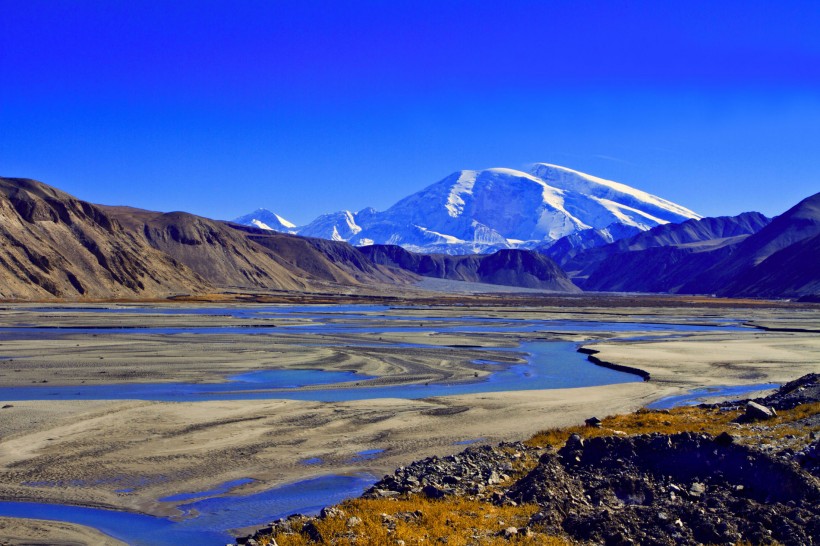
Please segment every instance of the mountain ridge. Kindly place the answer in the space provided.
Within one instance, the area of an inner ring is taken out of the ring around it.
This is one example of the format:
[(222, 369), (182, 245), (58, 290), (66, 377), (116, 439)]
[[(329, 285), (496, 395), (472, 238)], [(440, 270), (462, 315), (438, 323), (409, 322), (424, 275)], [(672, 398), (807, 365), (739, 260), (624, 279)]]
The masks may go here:
[(602, 291), (657, 292), (688, 294), (711, 294), (726, 297), (797, 298), (820, 295), (820, 193), (808, 197), (770, 221), (758, 213), (747, 213), (734, 217), (692, 220), (680, 224), (660, 226), (630, 238), (582, 251), (564, 260), (561, 264), (576, 284), (585, 290)]
[(397, 245), (371, 245), (358, 248), (374, 263), (399, 268), (424, 277), (530, 288), (572, 293), (580, 292), (556, 263), (549, 258), (532, 251), (516, 249), (501, 249), (492, 254), (481, 255), (473, 254), (456, 256), (443, 254), (419, 254), (411, 252)]
[(144, 299), (219, 292), (226, 290), (301, 291), (334, 290), (342, 292), (354, 287), (407, 284), (416, 278), (407, 272), (386, 269), (370, 262), (354, 248), (344, 243), (314, 240), (221, 222), (179, 211), (166, 213), (129, 207), (90, 204), (43, 183), (29, 179), (0, 178), (0, 298), (10, 300), (59, 299)]
[[(451, 254), (490, 253), (500, 249), (534, 247), (555, 242), (565, 236), (592, 229), (597, 230), (609, 241), (668, 222), (677, 222), (701, 217), (690, 210), (669, 201), (623, 184), (547, 163), (537, 163), (527, 172), (506, 168), (458, 171), (400, 200), (381, 213), (369, 207), (356, 212), (344, 210), (321, 215), (308, 224), (294, 229), (297, 234), (349, 242), (357, 247), (375, 244), (396, 244), (414, 252)], [(247, 225), (247, 215), (234, 220)]]

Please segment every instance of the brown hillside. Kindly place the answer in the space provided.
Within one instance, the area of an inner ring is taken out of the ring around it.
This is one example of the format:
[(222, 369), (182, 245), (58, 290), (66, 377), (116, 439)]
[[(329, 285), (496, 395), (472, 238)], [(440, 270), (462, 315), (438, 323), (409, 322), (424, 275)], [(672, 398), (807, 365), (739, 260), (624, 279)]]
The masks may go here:
[(0, 178), (0, 299), (97, 298), (148, 298), (213, 289), (205, 280), (181, 263), (150, 246), (139, 233), (133, 233), (103, 209), (36, 181), (26, 179)]
[(182, 212), (161, 213), (126, 207), (115, 207), (90, 204), (42, 183), (28, 179), (0, 178), (0, 299), (15, 300), (55, 299), (137, 299), (160, 298), (182, 294), (202, 294), (234, 289), (261, 290), (313, 291), (410, 282), (415, 276), (373, 264), (356, 249), (345, 243), (308, 239), (233, 225)]

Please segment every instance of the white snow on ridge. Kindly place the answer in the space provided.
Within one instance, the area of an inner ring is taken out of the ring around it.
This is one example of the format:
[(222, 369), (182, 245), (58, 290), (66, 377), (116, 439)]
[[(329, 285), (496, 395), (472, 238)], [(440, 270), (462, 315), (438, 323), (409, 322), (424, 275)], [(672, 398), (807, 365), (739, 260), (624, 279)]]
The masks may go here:
[[(621, 183), (605, 179), (577, 171), (569, 168), (547, 163), (537, 163), (532, 166), (532, 171), (535, 176), (542, 176), (549, 181), (549, 171), (575, 175), (574, 191), (591, 194), (595, 192), (594, 185), (605, 187), (617, 192), (631, 196), (640, 201), (651, 204), (689, 218), (701, 219), (701, 216), (686, 208), (646, 192)], [(577, 183), (581, 180), (589, 183), (585, 185)]]
[(293, 229), (296, 228), (296, 225), (275, 213), (273, 213), (274, 217), (278, 220), (281, 225), (287, 228)]
[(445, 207), (447, 208), (448, 213), (451, 217), (456, 218), (462, 214), (465, 205), (465, 201), (462, 194), (471, 194), (479, 171), (469, 170), (464, 170), (450, 190)]
[[(617, 218), (620, 223), (633, 226), (645, 230), (658, 225), (670, 223), (668, 221), (658, 218), (638, 209), (606, 199), (590, 196), (590, 198), (600, 204)], [(638, 222), (632, 217), (623, 212), (628, 211), (647, 220), (647, 224)]]
[(355, 219), (353, 215), (350, 211), (344, 211), (344, 218), (346, 222), (349, 229), (354, 235), (359, 233), (363, 229), (357, 225)]
[(237, 218), (232, 221), (242, 225), (254, 226), (264, 230), (289, 233), (296, 233), (296, 226), (282, 217), (266, 209), (260, 208), (249, 214)]
[(266, 230), (272, 231), (276, 231), (275, 230), (263, 222), (257, 219), (253, 219), (252, 221), (251, 219), (252, 224), (259, 228)]
[(421, 231), (424, 235), (428, 236), (432, 236), (439, 239), (447, 244), (464, 244), (466, 241), (461, 240), (456, 237), (436, 232), (432, 230), (425, 228), (421, 226), (413, 226)]

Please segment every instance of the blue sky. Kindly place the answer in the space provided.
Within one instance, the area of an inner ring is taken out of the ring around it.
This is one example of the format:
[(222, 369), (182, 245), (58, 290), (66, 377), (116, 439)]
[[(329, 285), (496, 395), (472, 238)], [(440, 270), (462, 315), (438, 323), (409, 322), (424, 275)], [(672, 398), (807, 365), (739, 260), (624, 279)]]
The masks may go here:
[(537, 1), (465, 2), (346, 1), (164, 2), (1, 0), (0, 35), (0, 175), (36, 178), (90, 201), (163, 210), (183, 210), (218, 218), (231, 218), (262, 206), (301, 224), (333, 209), (383, 208), (460, 168), (523, 167), (532, 162), (556, 163), (629, 184), (713, 216), (755, 209), (774, 216), (820, 188), (820, 2)]

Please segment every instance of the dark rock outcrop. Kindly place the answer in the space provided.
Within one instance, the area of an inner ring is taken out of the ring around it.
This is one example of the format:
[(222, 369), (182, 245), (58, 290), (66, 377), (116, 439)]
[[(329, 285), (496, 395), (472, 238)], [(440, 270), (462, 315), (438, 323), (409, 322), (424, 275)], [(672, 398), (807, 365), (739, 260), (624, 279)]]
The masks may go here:
[(446, 495), (470, 495), (479, 498), (488, 498), (487, 488), (505, 482), (525, 460), (537, 458), (537, 450), (520, 443), (502, 443), (498, 447), (486, 446), (471, 447), (458, 454), (445, 457), (431, 457), (397, 469), (393, 475), (386, 476), (365, 492), (363, 496), (374, 498), (385, 497), (406, 493), (421, 493), (432, 498), (440, 498)]
[(700, 544), (733, 544), (742, 540), (763, 544), (774, 540), (787, 545), (815, 545), (820, 534), (820, 485), (794, 465), (732, 442), (730, 438), (684, 433), (669, 436), (657, 434), (632, 437), (571, 438), (561, 450), (544, 454), (535, 469), (509, 489), (503, 500), (536, 503), (541, 509), (532, 519), (531, 524), (546, 531), (565, 532), (574, 539), (604, 544), (632, 543), (645, 545)]
[[(820, 373), (811, 373), (783, 385), (775, 392), (765, 397), (757, 398), (750, 400), (763, 406), (772, 408), (776, 411), (783, 411), (792, 409), (800, 405), (812, 403), (820, 401)], [(704, 405), (708, 407), (718, 407), (726, 409), (742, 409), (750, 401), (745, 399), (722, 402), (718, 404)]]
[[(615, 545), (637, 544), (655, 546), (752, 543), (809, 546), (820, 544), (820, 439), (811, 432), (808, 444), (788, 444), (788, 436), (765, 448), (746, 435), (742, 443), (726, 431), (716, 436), (686, 432), (677, 434), (615, 435), (584, 439), (577, 434), (570, 436), (561, 449), (540, 449), (517, 443), (471, 447), (454, 456), (428, 458), (397, 469), (364, 493), (367, 498), (388, 498), (408, 494), (423, 495), (429, 498), (467, 497), (501, 505), (534, 504), (539, 507), (525, 528), (501, 528), (498, 537), (539, 532), (584, 543)], [(777, 392), (756, 402), (782, 411), (820, 401), (820, 374), (810, 374), (782, 386)], [(302, 535), (312, 540), (322, 539), (303, 530), (314, 518), (298, 515), (277, 521), (261, 532), (237, 541), (242, 545), (272, 532), (288, 534), (300, 526)], [(789, 425), (817, 428), (820, 414), (805, 412)], [(395, 529), (395, 520), (418, 517), (411, 512), (381, 516), (386, 527)], [(741, 409), (747, 399), (708, 406), (712, 409)], [(337, 507), (323, 510), (319, 518), (344, 515)], [(750, 424), (751, 429), (774, 425)], [(469, 533), (470, 529), (458, 529), (454, 533)]]

